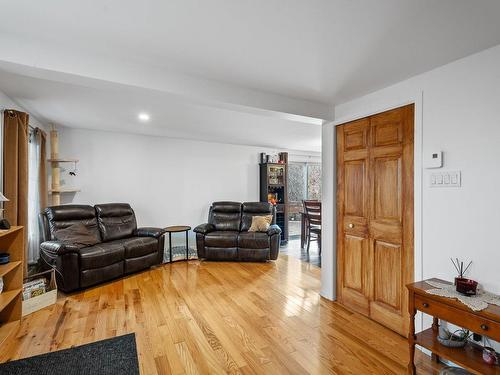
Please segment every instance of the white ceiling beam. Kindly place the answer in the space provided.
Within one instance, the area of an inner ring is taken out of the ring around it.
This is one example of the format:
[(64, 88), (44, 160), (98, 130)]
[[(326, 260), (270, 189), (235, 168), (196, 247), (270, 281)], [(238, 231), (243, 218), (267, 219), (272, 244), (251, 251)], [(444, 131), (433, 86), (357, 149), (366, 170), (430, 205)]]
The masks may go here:
[(12, 73), (69, 83), (94, 87), (112, 87), (115, 83), (131, 86), (160, 91), (191, 102), (228, 109), (318, 125), (333, 119), (333, 105), (309, 101), (237, 86), (220, 82), (172, 72), (158, 66), (150, 66), (124, 61), (117, 64), (115, 59), (99, 56), (91, 56), (87, 54), (67, 53), (63, 49), (19, 39), (8, 35), (1, 35), (0, 40), (2, 47), (0, 54), (0, 68)]

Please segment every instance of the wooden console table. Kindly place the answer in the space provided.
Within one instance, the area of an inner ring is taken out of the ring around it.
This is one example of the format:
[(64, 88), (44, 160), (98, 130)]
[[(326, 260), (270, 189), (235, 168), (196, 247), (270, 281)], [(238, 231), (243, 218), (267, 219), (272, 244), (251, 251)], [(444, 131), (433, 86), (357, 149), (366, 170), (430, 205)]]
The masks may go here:
[[(415, 374), (414, 356), (416, 344), (431, 351), (433, 360), (438, 361), (440, 357), (451, 361), (475, 374), (500, 374), (500, 367), (484, 363), (482, 359), (482, 350), (469, 342), (464, 348), (449, 348), (440, 344), (437, 339), (440, 319), (464, 328), (478, 334), (486, 336), (496, 341), (500, 341), (500, 306), (490, 305), (484, 310), (476, 312), (470, 309), (456, 299), (447, 298), (426, 293), (427, 289), (435, 289), (424, 281), (420, 281), (412, 284), (408, 284), (409, 296), (410, 330), (408, 338), (410, 349), (410, 359), (408, 367), (409, 373)], [(432, 327), (419, 333), (415, 334), (415, 325), (414, 320), (417, 310), (434, 317)], [(429, 279), (443, 283), (449, 283), (439, 279)]]

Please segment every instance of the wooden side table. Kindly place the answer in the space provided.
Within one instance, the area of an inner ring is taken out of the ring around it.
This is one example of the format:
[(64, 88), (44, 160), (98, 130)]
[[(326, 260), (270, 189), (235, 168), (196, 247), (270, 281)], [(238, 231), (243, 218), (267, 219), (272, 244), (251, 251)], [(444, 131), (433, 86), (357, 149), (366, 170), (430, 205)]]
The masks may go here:
[[(500, 341), (500, 306), (491, 305), (483, 311), (474, 311), (455, 299), (428, 294), (426, 290), (435, 288), (425, 281), (422, 281), (406, 285), (409, 291), (410, 330), (408, 338), (410, 353), (410, 359), (407, 370), (411, 374), (415, 374), (414, 356), (416, 344), (431, 351), (433, 360), (439, 362), (440, 357), (444, 358), (457, 364), (474, 374), (491, 375), (500, 373), (500, 367), (496, 365), (488, 365), (482, 361), (482, 347), (469, 342), (464, 348), (450, 348), (440, 344), (437, 339), (440, 319), (464, 328), (478, 334), (486, 336), (496, 341)], [(417, 310), (434, 317), (432, 327), (416, 334), (414, 320)], [(452, 284), (451, 283), (438, 279), (429, 279), (436, 282)]]
[(188, 237), (188, 233), (191, 228), (190, 226), (170, 226), (163, 229), (169, 236), (169, 246), (170, 258), (170, 262), (171, 264), (173, 260), (172, 251), (172, 233), (178, 233), (185, 232), (186, 244), (186, 260), (189, 260), (189, 248)]

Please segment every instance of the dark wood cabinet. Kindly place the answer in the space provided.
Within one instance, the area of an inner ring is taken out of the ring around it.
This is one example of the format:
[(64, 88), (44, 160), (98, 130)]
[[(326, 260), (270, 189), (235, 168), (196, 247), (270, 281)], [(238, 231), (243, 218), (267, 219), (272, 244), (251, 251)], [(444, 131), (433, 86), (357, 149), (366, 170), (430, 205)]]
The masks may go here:
[(283, 244), (288, 242), (288, 162), (288, 153), (279, 153), (279, 163), (264, 162), (266, 163), (260, 163), (260, 202), (269, 202), (276, 205), (277, 216), (276, 221), (282, 230), (281, 239), (281, 243)]

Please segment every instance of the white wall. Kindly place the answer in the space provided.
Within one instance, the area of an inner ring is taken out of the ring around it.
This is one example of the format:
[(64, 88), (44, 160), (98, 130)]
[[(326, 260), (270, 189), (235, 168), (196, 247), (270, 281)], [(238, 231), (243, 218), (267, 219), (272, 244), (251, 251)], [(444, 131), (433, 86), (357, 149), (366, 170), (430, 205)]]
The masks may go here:
[[(193, 227), (206, 221), (211, 202), (219, 200), (252, 201), (259, 201), (259, 153), (277, 151), (258, 147), (245, 146), (185, 140), (165, 137), (158, 137), (66, 128), (59, 128), (60, 156), (78, 158), (77, 177), (70, 178), (67, 172), (73, 169), (73, 165), (67, 165), (68, 170), (62, 173), (66, 184), (81, 188), (81, 192), (73, 196), (66, 196), (61, 203), (76, 203), (93, 204), (109, 202), (128, 202), (135, 209), (139, 225), (150, 225), (163, 227), (169, 225), (185, 224)], [(298, 152), (292, 152), (289, 156), (291, 160), (309, 159), (309, 155)], [(310, 153), (312, 160), (320, 160), (318, 153)]]
[(334, 126), (327, 124), (322, 126), (322, 224), (323, 228), (322, 233), (322, 254), (321, 287), (320, 295), (333, 301), (336, 297), (335, 283), (336, 277), (336, 253), (334, 248), (334, 244), (336, 239), (335, 231), (336, 225), (336, 186), (335, 181), (332, 177), (335, 173), (336, 166), (335, 139), (335, 131)]
[[(417, 101), (416, 125), (422, 133), (417, 135), (416, 143), (421, 139), (424, 156), (439, 149), (444, 152), (444, 170), (462, 170), (462, 188), (428, 188), (429, 174), (432, 170), (418, 167), (420, 160), (416, 160), (415, 177), (422, 176), (422, 182), (415, 188), (421, 190), (421, 230), (416, 235), (416, 260), (416, 274), (424, 278), (437, 277), (450, 280), (456, 275), (449, 257), (474, 261), (469, 276), (479, 281), (487, 290), (500, 293), (500, 245), (497, 234), (500, 227), (500, 68), (500, 46), (489, 49), (344, 104), (335, 107), (335, 122), (326, 126), (332, 127), (336, 124), (362, 117), (413, 101)], [(332, 241), (324, 246), (323, 259), (332, 259), (330, 252), (335, 254), (335, 245)], [(335, 168), (324, 168), (323, 180), (335, 180)], [(334, 147), (333, 139), (323, 137), (323, 149)], [(324, 231), (335, 232), (334, 225), (325, 225)], [(323, 281), (334, 280), (333, 275), (323, 275)], [(323, 286), (323, 290), (334, 289), (334, 286)], [(420, 224), (420, 218), (416, 217), (416, 227)], [(331, 189), (324, 195), (333, 193)], [(421, 246), (422, 254), (417, 254)]]

